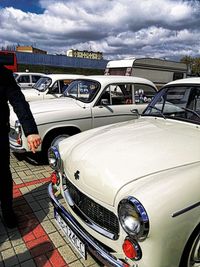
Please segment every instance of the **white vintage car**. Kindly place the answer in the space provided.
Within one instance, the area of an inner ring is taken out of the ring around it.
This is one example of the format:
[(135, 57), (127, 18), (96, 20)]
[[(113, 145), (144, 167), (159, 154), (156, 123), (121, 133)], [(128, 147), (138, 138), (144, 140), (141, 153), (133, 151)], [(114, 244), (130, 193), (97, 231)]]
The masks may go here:
[(29, 88), (29, 90), (22, 90), (23, 93), (25, 97), (28, 102), (32, 101), (48, 99), (52, 99), (60, 97), (62, 94), (73, 80), (83, 77), (83, 75), (73, 74), (50, 74), (43, 77), (42, 77), (34, 84), (32, 88)]
[(88, 131), (61, 141), (49, 149), (49, 162), (54, 171), (52, 175), (52, 182), (49, 186), (48, 191), (54, 207), (55, 218), (68, 239), (83, 258), (87, 259), (87, 254), (91, 253), (106, 266), (131, 267), (200, 267), (200, 78), (189, 78), (169, 83), (160, 90), (139, 119), (102, 127)]
[[(42, 139), (42, 144), (37, 151), (42, 151), (46, 155), (51, 143), (92, 128), (122, 121), (130, 120), (139, 117), (137, 112), (141, 112), (144, 110), (148, 103), (154, 96), (156, 92), (156, 87), (151, 81), (144, 79), (135, 77), (119, 76), (83, 76), (82, 78), (72, 81), (64, 93), (63, 96), (56, 99), (41, 101), (36, 101), (30, 102), (30, 107), (37, 124), (39, 132)], [(11, 128), (10, 135), (10, 146), (13, 151), (18, 152), (28, 152), (30, 151), (22, 128), (15, 113), (11, 110), (10, 119)]]
[(14, 72), (13, 75), (17, 83), (20, 87), (22, 89), (28, 89), (32, 88), (35, 83), (42, 77), (46, 75), (43, 73), (31, 72), (27, 71), (29, 72)]

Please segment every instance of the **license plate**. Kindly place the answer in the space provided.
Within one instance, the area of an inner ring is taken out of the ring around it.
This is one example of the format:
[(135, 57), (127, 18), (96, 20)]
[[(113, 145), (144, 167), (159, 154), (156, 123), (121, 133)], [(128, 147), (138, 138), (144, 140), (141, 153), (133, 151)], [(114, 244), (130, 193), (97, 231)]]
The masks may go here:
[(78, 252), (82, 258), (86, 259), (86, 249), (85, 245), (77, 236), (73, 231), (66, 223), (59, 214), (55, 211), (55, 218), (57, 223), (64, 233), (67, 238), (73, 246)]

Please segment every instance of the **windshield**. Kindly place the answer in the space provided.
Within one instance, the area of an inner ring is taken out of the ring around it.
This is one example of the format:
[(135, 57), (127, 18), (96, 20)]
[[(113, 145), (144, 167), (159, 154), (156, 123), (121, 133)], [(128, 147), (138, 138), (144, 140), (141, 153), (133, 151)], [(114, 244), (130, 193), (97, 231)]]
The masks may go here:
[(179, 86), (172, 86), (164, 88), (160, 91), (159, 91), (155, 97), (145, 110), (143, 114), (145, 116), (156, 116), (165, 118), (169, 118), (186, 121), (200, 124), (200, 86), (190, 85), (183, 85)]
[(14, 78), (16, 79), (19, 75), (20, 74), (14, 73), (13, 74)]
[(50, 85), (52, 83), (52, 79), (48, 77), (43, 77), (41, 78), (34, 84), (33, 88), (37, 90), (42, 92), (46, 90)]
[(76, 80), (72, 82), (64, 92), (63, 94), (64, 96), (74, 98), (83, 102), (87, 103), (92, 101), (98, 92), (100, 88), (100, 86), (99, 82), (90, 80)]

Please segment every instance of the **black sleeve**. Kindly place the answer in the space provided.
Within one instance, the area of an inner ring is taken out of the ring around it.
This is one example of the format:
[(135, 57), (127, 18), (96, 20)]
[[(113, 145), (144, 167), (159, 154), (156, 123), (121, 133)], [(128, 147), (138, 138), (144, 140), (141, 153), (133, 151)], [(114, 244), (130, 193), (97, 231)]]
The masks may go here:
[(20, 88), (17, 84), (14, 78), (12, 73), (8, 70), (5, 71), (4, 80), (3, 84), (4, 83), (6, 90), (6, 95), (9, 102), (12, 105), (13, 109), (17, 116), (21, 124), (25, 134), (26, 137), (30, 134), (37, 134), (38, 132), (37, 126), (34, 119), (29, 106), (28, 102), (26, 101), (24, 96)]

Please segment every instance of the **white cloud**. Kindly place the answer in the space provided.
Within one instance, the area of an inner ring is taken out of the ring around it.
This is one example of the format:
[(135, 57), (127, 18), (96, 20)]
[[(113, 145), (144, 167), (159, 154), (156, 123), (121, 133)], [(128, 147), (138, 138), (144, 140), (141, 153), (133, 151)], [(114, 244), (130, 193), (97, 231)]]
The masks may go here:
[(199, 15), (200, 7), (199, 1), (163, 0), (104, 0), (98, 1), (90, 0), (86, 1), (80, 0), (40, 0), (39, 2), (44, 11), (42, 14), (37, 14), (23, 11), (12, 8), (8, 8), (0, 9), (0, 46), (11, 44), (27, 44), (31, 45), (35, 44), (39, 48), (47, 50), (50, 53), (59, 53), (71, 48), (82, 49), (88, 49), (92, 48), (95, 51), (102, 51), (106, 58), (117, 58), (129, 56), (145, 56), (150, 55), (153, 57), (160, 55), (169, 58), (181, 57), (186, 53), (198, 53), (200, 48), (196, 48), (200, 42), (200, 30), (197, 28), (200, 23)]

